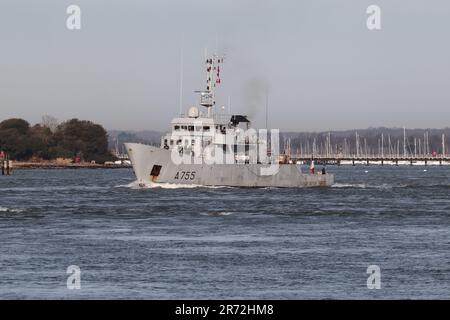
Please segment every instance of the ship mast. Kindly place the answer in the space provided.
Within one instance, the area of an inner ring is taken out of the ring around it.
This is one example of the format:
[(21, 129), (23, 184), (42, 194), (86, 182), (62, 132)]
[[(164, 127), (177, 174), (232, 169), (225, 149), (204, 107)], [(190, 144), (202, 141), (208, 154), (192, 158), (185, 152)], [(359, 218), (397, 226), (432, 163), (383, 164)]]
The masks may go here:
[(220, 64), (223, 63), (223, 58), (218, 56), (215, 54), (210, 58), (206, 58), (206, 80), (207, 86), (205, 91), (200, 91), (200, 105), (201, 105), (207, 108), (207, 115), (209, 118), (212, 117), (212, 109), (215, 104), (215, 90), (217, 86), (221, 83), (220, 76)]

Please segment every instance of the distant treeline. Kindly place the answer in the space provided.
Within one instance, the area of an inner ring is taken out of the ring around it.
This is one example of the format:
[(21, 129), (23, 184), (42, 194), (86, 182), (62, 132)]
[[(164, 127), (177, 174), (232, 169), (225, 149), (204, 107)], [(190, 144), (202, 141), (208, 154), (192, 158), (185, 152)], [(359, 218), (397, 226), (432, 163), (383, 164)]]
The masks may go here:
[(22, 119), (15, 118), (6, 120), (0, 122), (0, 150), (8, 153), (11, 159), (20, 160), (29, 160), (33, 158), (38, 159), (50, 160), (58, 158), (68, 158), (73, 159), (77, 157), (82, 161), (94, 161), (101, 163), (112, 159), (113, 155), (108, 151), (108, 140), (107, 133), (103, 127), (90, 121), (72, 119), (59, 124), (53, 117), (44, 117), (42, 123), (31, 126), (28, 122)]
[[(291, 152), (308, 154), (315, 153), (325, 154), (327, 150), (331, 153), (356, 154), (375, 154), (384, 152), (384, 154), (394, 154), (398, 152), (403, 155), (404, 150), (403, 145), (404, 140), (403, 133), (403, 128), (381, 128), (356, 129), (339, 131), (313, 132), (281, 132), (280, 143), (281, 151), (284, 151), (284, 147), (290, 140)], [(445, 148), (447, 155), (449, 152), (450, 127), (443, 129), (406, 129), (406, 142), (405, 147), (408, 154), (429, 154), (442, 152), (442, 134), (445, 134)], [(123, 142), (137, 142), (155, 145), (159, 145), (161, 140), (162, 132), (154, 131), (116, 131), (109, 131), (109, 139), (110, 148), (113, 149), (117, 146), (120, 152), (124, 152)]]

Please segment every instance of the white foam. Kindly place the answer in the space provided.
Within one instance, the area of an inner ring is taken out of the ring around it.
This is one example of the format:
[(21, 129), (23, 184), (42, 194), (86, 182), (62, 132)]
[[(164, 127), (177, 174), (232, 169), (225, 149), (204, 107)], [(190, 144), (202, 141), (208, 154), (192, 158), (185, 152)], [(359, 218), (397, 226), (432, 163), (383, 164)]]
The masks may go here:
[(171, 189), (175, 189), (186, 188), (188, 189), (193, 188), (197, 188), (202, 187), (201, 185), (189, 184), (181, 184), (163, 183), (152, 183), (148, 184), (145, 184), (143, 187), (141, 184), (141, 187), (148, 188), (152, 188)]
[(336, 183), (331, 186), (331, 187), (336, 188), (366, 188), (366, 185), (364, 184), (350, 184), (340, 183)]
[(357, 184), (336, 183), (335, 183), (330, 187), (337, 188), (353, 188), (372, 189), (388, 189), (401, 187), (405, 187), (408, 185), (393, 185), (385, 184), (377, 185)]
[(233, 214), (235, 212), (222, 211), (224, 212), (215, 212), (201, 213), (201, 215), (212, 216), (228, 216)]
[(23, 211), (24, 210), (19, 209), (15, 209), (3, 207), (0, 207), (0, 212), (3, 213), (19, 213)]
[(205, 188), (214, 189), (223, 188), (230, 188), (232, 187), (222, 186), (208, 186), (193, 184), (184, 184), (162, 183), (154, 183), (152, 182), (148, 183), (144, 183), (137, 181), (135, 181), (125, 185), (119, 185), (115, 187), (118, 187), (136, 189), (152, 189), (156, 188), (165, 189), (178, 189)]
[(139, 182), (135, 181), (128, 184), (120, 185), (113, 186), (116, 188), (129, 188), (136, 189), (140, 188), (138, 183)]

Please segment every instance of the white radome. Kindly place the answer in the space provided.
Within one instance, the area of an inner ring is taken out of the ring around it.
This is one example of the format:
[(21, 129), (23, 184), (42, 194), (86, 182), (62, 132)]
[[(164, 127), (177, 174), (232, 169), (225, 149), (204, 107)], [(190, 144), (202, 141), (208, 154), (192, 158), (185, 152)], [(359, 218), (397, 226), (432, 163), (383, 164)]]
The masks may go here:
[(194, 106), (189, 108), (188, 113), (189, 118), (198, 118), (199, 116), (199, 111), (197, 107)]

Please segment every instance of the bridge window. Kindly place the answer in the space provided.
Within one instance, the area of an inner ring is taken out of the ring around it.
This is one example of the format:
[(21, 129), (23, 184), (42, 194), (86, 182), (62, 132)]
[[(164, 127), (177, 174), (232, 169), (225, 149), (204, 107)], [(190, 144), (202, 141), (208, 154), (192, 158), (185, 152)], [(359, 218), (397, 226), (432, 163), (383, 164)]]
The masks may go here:
[(203, 126), (203, 131), (208, 132), (210, 131), (210, 126)]
[(191, 132), (194, 131), (194, 126), (188, 126), (188, 130)]
[(175, 127), (174, 125), (174, 131), (179, 131), (180, 127), (181, 126), (176, 125)]

